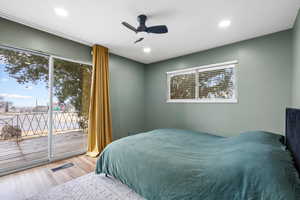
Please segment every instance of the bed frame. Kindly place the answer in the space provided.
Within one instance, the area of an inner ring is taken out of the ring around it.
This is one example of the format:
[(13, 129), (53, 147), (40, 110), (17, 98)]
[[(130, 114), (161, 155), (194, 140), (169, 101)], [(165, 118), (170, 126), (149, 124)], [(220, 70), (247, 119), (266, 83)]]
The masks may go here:
[(286, 111), (286, 143), (287, 147), (293, 155), (295, 166), (298, 172), (299, 175), (300, 173), (300, 109), (287, 108)]

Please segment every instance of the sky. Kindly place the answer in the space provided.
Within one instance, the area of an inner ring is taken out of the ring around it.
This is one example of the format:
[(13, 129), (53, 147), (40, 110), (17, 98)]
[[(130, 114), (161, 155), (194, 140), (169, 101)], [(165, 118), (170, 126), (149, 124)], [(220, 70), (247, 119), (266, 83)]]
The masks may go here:
[(0, 96), (4, 97), (4, 100), (12, 102), (14, 107), (31, 107), (36, 105), (36, 100), (38, 103), (38, 105), (47, 105), (49, 101), (48, 94), (48, 90), (46, 87), (46, 83), (44, 82), (39, 82), (36, 84), (20, 84), (14, 79), (9, 77), (8, 73), (4, 72), (5, 64), (1, 63), (0, 64)]

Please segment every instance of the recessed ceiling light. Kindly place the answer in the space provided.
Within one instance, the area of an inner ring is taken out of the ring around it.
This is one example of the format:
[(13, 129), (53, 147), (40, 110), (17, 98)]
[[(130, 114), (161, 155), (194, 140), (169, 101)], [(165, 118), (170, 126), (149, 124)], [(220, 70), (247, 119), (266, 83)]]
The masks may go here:
[(63, 8), (56, 7), (58, 8), (54, 8), (55, 13), (59, 16), (66, 17), (68, 16), (68, 12)]
[(219, 27), (222, 28), (226, 28), (230, 26), (231, 25), (231, 21), (229, 20), (223, 20), (219, 23)]
[(151, 52), (151, 48), (147, 47), (144, 47), (143, 50), (145, 53), (150, 53)]

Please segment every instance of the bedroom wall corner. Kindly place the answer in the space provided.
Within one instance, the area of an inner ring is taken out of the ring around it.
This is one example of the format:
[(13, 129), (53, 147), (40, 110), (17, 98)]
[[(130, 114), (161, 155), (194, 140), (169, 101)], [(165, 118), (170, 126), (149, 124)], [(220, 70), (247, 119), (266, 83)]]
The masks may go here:
[(292, 82), (293, 80), (292, 89), (292, 106), (296, 108), (300, 108), (300, 11), (299, 9), (298, 15), (295, 22), (293, 30), (293, 73)]
[(145, 110), (145, 103), (144, 80), (145, 76), (144, 69), (145, 65), (141, 63), (122, 57), (110, 53), (110, 96), (112, 117), (113, 133), (113, 140), (128, 136), (129, 133), (137, 133), (145, 131)]

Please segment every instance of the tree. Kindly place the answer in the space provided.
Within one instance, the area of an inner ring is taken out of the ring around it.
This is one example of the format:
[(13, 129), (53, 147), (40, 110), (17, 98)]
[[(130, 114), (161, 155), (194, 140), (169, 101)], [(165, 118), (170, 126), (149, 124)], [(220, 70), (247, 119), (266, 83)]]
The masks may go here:
[[(58, 98), (59, 103), (63, 104), (70, 103), (77, 110), (80, 120), (80, 126), (85, 129), (88, 115), (90, 90), (92, 67), (88, 65), (84, 65), (63, 60), (55, 59), (54, 66), (54, 95)], [(4, 49), (0, 49), (0, 59), (5, 65), (5, 72), (7, 72), (11, 78), (13, 78), (20, 84), (24, 84), (28, 83), (37, 84), (40, 82), (45, 82), (48, 88), (49, 75), (48, 66), (48, 58), (41, 56), (23, 52), (8, 50)]]
[(89, 107), (90, 92), (91, 78), (92, 68), (91, 66), (79, 64), (61, 60), (55, 60), (54, 65), (55, 66), (54, 71), (54, 94), (58, 99), (59, 103), (64, 103), (68, 102), (73, 105), (81, 118), (80, 123), (81, 128), (87, 128), (87, 123)]
[(198, 74), (199, 78), (199, 98), (208, 98), (212, 96), (213, 97), (227, 99), (232, 98), (233, 94), (233, 84), (232, 80), (233, 74), (233, 68), (229, 68), (225, 69), (221, 69), (210, 71), (208, 71), (202, 72)]
[(0, 108), (4, 108), (4, 112), (8, 112), (9, 111), (9, 107), (13, 105), (13, 103), (9, 101), (5, 101), (4, 98), (5, 97), (0, 96)]
[(10, 77), (16, 79), (17, 82), (21, 84), (30, 83), (36, 84), (39, 80), (40, 81), (48, 82), (49, 77), (48, 72), (48, 59), (45, 57), (35, 55), (27, 53), (22, 52), (3, 49), (0, 49), (0, 59), (4, 64), (5, 62), (5, 67), (4, 71), (8, 73)]
[(195, 74), (193, 73), (189, 74), (186, 74), (178, 75), (171, 77), (171, 99), (194, 99), (196, 90), (195, 89)]

